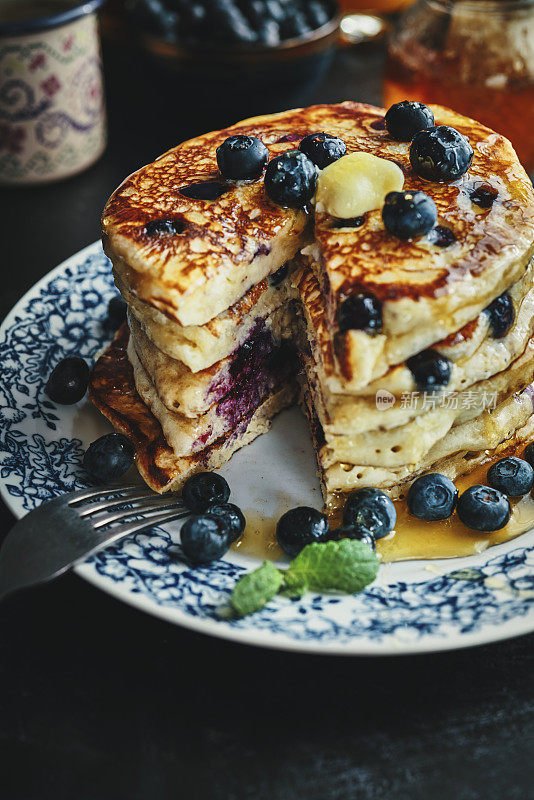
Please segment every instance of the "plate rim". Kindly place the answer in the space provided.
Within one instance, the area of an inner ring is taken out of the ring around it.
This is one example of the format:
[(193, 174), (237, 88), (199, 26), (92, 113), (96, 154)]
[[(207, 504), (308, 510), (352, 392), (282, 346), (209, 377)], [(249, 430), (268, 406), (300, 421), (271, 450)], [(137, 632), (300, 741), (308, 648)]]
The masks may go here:
[[(241, 644), (303, 654), (375, 657), (381, 656), (385, 657), (443, 652), (496, 643), (534, 632), (534, 618), (532, 614), (518, 617), (495, 626), (486, 626), (476, 633), (451, 633), (445, 637), (427, 633), (423, 638), (412, 642), (400, 641), (397, 647), (379, 642), (375, 643), (368, 638), (356, 637), (342, 643), (293, 639), (282, 634), (252, 628), (242, 629), (232, 627), (220, 620), (198, 617), (188, 614), (178, 607), (159, 604), (140, 592), (133, 592), (100, 574), (87, 563), (81, 563), (74, 566), (72, 571), (82, 579), (115, 599), (164, 621), (198, 633)], [(65, 259), (44, 275), (24, 293), (7, 314), (0, 325), (0, 341), (17, 315), (24, 316), (23, 309), (29, 299), (58, 275), (71, 266), (73, 261), (81, 261), (102, 251), (101, 240), (96, 240)], [(17, 520), (24, 516), (13, 497), (6, 491), (6, 480), (0, 477), (0, 497)]]

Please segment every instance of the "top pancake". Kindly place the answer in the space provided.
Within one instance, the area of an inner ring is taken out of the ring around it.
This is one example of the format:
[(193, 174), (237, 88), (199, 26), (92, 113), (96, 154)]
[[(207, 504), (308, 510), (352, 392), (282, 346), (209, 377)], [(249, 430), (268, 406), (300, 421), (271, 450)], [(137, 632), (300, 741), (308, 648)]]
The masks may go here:
[[(469, 308), (470, 319), (519, 277), (534, 248), (534, 196), (532, 186), (508, 141), (476, 122), (435, 106), (436, 124), (450, 124), (468, 137), (475, 152), (472, 167), (461, 180), (445, 185), (422, 180), (412, 173), (408, 156), (409, 144), (394, 141), (382, 127), (384, 110), (349, 101), (338, 105), (321, 105), (251, 119), (183, 143), (127, 179), (112, 196), (103, 215), (104, 244), (118, 272), (140, 298), (185, 325), (204, 323), (236, 301), (248, 288), (274, 270), (312, 239), (304, 212), (281, 208), (267, 199), (262, 180), (247, 184), (236, 184), (215, 201), (192, 200), (181, 195), (179, 189), (194, 182), (218, 179), (215, 149), (231, 134), (244, 133), (259, 137), (269, 149), (271, 158), (297, 146), (303, 135), (324, 130), (345, 140), (349, 152), (359, 150), (396, 161), (405, 174), (405, 189), (422, 189), (434, 199), (438, 208), (438, 223), (452, 229), (457, 242), (442, 249), (425, 238), (404, 242), (385, 231), (379, 210), (368, 213), (362, 227), (338, 229), (326, 214), (317, 215), (314, 259), (321, 268), (330, 324), (334, 325), (338, 303), (353, 292), (370, 291), (383, 302), (384, 336), (406, 333), (437, 318), (450, 318), (453, 332), (458, 307)], [(471, 188), (487, 183), (498, 195), (489, 210), (472, 203)], [(153, 219), (176, 219), (180, 233), (148, 236), (145, 225)], [(355, 342), (350, 331), (340, 349), (341, 368), (350, 371)]]

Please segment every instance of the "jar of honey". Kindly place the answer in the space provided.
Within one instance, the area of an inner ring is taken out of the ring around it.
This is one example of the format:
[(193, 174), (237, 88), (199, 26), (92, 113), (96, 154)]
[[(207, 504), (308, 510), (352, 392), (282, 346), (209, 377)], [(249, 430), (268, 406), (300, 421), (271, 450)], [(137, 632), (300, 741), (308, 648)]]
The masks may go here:
[(534, 171), (534, 0), (420, 0), (403, 15), (389, 45), (384, 84), (384, 103), (386, 107), (405, 99), (445, 105), (462, 114), (476, 119), (510, 139), (527, 171)]

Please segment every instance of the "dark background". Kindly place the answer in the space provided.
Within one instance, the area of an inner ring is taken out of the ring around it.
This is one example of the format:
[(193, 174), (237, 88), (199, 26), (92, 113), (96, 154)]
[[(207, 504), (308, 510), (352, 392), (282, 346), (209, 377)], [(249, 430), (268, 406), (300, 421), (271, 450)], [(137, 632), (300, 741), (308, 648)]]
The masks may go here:
[[(129, 800), (178, 797), (220, 800), (340, 800), (519, 799), (533, 797), (534, 687), (533, 674), (534, 636), (467, 651), (422, 656), (375, 659), (320, 657), (265, 651), (200, 636), (152, 618), (119, 603), (72, 575), (52, 584), (14, 597), (0, 605), (0, 796), (9, 800)], [(111, 143), (103, 159), (85, 174), (53, 186), (0, 192), (2, 256), (1, 317), (45, 272), (99, 236), (99, 214), (108, 196), (124, 176), (180, 140), (233, 121), (222, 97), (210, 98), (209, 87), (195, 106), (183, 102), (179, 76), (164, 78), (116, 46), (105, 51)], [(352, 99), (380, 102), (381, 52), (361, 49), (339, 51), (327, 78), (310, 99), (324, 101)], [(14, 521), (6, 507), (0, 506), (0, 539)]]

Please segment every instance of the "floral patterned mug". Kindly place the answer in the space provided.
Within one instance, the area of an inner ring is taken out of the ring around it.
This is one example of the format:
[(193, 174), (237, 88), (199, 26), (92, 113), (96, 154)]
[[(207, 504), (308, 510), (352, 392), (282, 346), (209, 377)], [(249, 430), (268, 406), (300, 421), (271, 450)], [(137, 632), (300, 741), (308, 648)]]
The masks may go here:
[(80, 172), (92, 164), (101, 156), (106, 144), (106, 123), (101, 56), (97, 12), (105, 0), (0, 0), (0, 184), (34, 184), (62, 179)]

